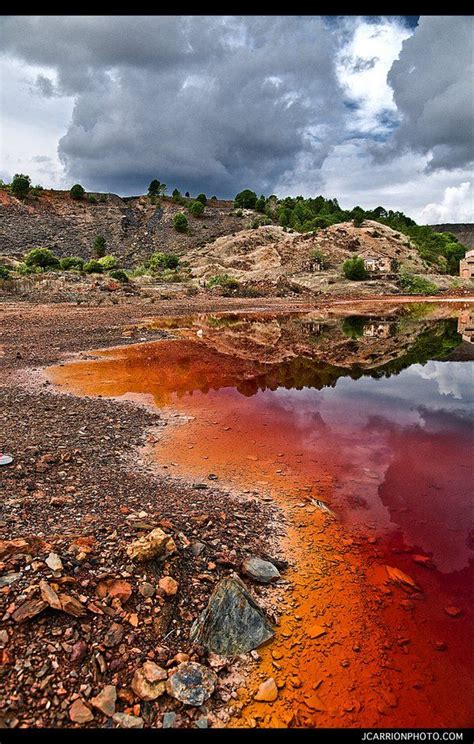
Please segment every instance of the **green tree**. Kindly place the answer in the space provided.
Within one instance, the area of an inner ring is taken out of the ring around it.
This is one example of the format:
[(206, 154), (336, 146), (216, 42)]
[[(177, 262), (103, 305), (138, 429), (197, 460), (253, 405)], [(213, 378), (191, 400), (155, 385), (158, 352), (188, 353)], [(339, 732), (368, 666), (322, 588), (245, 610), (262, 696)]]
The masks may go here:
[(34, 248), (25, 255), (24, 261), (27, 267), (32, 268), (40, 268), (46, 270), (52, 270), (60, 267), (60, 260), (54, 255), (50, 249), (46, 248)]
[(15, 174), (10, 186), (11, 191), (17, 198), (22, 199), (26, 197), (29, 192), (31, 188), (31, 180), (29, 176), (24, 174)]
[(188, 228), (188, 221), (186, 215), (181, 212), (175, 215), (173, 219), (173, 225), (175, 229), (179, 232), (186, 232)]
[(103, 258), (106, 254), (106, 240), (103, 235), (99, 235), (94, 239), (93, 246), (93, 253), (96, 258)]
[(204, 206), (202, 202), (197, 200), (192, 202), (189, 208), (190, 213), (195, 217), (201, 217), (204, 212)]
[(260, 213), (264, 213), (265, 211), (266, 200), (264, 195), (262, 195), (256, 200), (255, 205), (255, 209)]
[(195, 200), (201, 203), (205, 206), (207, 205), (207, 198), (205, 194), (203, 193), (199, 193)]
[(161, 196), (165, 194), (167, 189), (166, 184), (162, 183), (157, 179), (153, 179), (150, 183), (148, 189), (148, 196)]
[(172, 193), (172, 195), (173, 199), (177, 200), (178, 199), (182, 196), (181, 195), (180, 191), (176, 188), (175, 188)]
[(257, 197), (256, 193), (249, 189), (245, 189), (237, 194), (234, 201), (234, 206), (237, 208), (255, 208)]
[(365, 267), (364, 258), (357, 256), (355, 256), (346, 260), (343, 265), (343, 271), (345, 276), (349, 279), (355, 281), (367, 279), (369, 275)]
[(80, 200), (84, 197), (85, 193), (85, 189), (83, 188), (81, 184), (77, 183), (72, 186), (69, 193), (70, 193), (71, 198), (75, 200)]

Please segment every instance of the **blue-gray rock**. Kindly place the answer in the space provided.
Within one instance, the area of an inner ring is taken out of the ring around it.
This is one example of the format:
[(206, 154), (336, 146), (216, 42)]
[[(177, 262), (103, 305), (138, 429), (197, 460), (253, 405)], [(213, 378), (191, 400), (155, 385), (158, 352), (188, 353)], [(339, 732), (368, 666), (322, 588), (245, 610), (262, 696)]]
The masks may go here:
[(263, 560), (257, 557), (251, 557), (243, 561), (241, 568), (242, 572), (255, 581), (262, 583), (270, 583), (280, 578), (280, 573), (276, 567), (271, 562)]
[(217, 679), (216, 674), (210, 669), (196, 662), (184, 662), (179, 664), (175, 672), (170, 675), (167, 681), (166, 686), (168, 694), (185, 704), (195, 706), (201, 706), (213, 693)]
[(169, 711), (165, 713), (164, 713), (163, 717), (162, 724), (163, 729), (173, 728), (176, 721), (176, 713), (173, 711)]
[(191, 640), (215, 653), (226, 656), (232, 656), (251, 651), (269, 640), (274, 636), (274, 632), (263, 611), (249, 593), (242, 581), (237, 577), (229, 577), (221, 580), (215, 588), (211, 596), (207, 607), (193, 625), (191, 631)]

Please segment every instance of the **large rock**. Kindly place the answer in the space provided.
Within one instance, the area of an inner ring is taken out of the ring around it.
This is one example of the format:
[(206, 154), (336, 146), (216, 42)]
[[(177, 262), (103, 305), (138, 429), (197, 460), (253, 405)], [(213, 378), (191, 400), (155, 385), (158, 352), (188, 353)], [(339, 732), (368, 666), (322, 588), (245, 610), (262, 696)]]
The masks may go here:
[(182, 662), (170, 676), (166, 684), (167, 693), (186, 705), (201, 706), (213, 693), (217, 679), (216, 674), (210, 669), (196, 662)]
[(262, 583), (270, 583), (280, 578), (280, 573), (276, 567), (271, 562), (263, 560), (257, 557), (251, 557), (243, 561), (241, 568), (243, 573), (255, 581)]
[(173, 539), (162, 530), (160, 528), (156, 528), (146, 535), (141, 537), (130, 544), (127, 549), (127, 554), (132, 560), (141, 561), (145, 561), (173, 553), (176, 547)]
[(117, 697), (116, 687), (113, 685), (105, 685), (99, 694), (91, 699), (91, 704), (96, 708), (102, 712), (105, 716), (110, 717), (115, 713), (115, 705)]
[(191, 640), (218, 654), (229, 656), (245, 653), (258, 647), (272, 638), (274, 634), (273, 629), (262, 610), (249, 593), (241, 580), (237, 577), (229, 577), (223, 579), (217, 584), (209, 600), (208, 606), (192, 626), (191, 633)]

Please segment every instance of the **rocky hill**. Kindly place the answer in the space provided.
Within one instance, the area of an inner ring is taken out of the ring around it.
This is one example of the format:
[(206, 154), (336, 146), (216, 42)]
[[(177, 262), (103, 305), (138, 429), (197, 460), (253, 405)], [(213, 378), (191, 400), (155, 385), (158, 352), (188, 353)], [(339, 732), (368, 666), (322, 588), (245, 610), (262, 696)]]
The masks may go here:
[(454, 234), (462, 244), (471, 249), (474, 248), (474, 224), (468, 223), (445, 223), (447, 224), (429, 225), (432, 229), (438, 232), (450, 232)]
[[(279, 226), (267, 225), (218, 238), (213, 242), (188, 252), (187, 257), (194, 276), (204, 280), (216, 275), (228, 274), (244, 282), (277, 284), (290, 282), (310, 290), (319, 290), (340, 279), (342, 263), (351, 256), (360, 255), (366, 258), (384, 258), (397, 261), (399, 266), (415, 273), (426, 273), (431, 270), (420, 257), (416, 249), (407, 237), (378, 222), (366, 220), (361, 227), (355, 227), (352, 222), (340, 223), (314, 233), (303, 234), (286, 231)], [(313, 256), (315, 252), (323, 255), (325, 264), (324, 271), (316, 271)]]
[[(219, 236), (226, 235), (251, 225), (250, 216), (237, 216), (231, 201), (209, 201), (203, 216), (199, 218), (193, 217), (186, 208), (169, 198), (161, 198), (159, 205), (153, 205), (146, 196), (123, 198), (113, 194), (96, 195), (101, 199), (92, 204), (87, 198), (76, 201), (71, 199), (68, 192), (48, 190), (41, 191), (37, 197), (20, 201), (4, 190), (0, 190), (0, 255), (20, 257), (32, 247), (49, 247), (60, 257), (68, 255), (77, 255), (86, 259), (91, 257), (93, 241), (97, 235), (104, 235), (107, 241), (107, 252), (121, 257), (126, 267), (139, 263), (156, 251), (176, 252), (181, 255), (191, 248), (203, 245)], [(186, 233), (177, 233), (172, 224), (174, 214), (186, 211), (190, 230)]]

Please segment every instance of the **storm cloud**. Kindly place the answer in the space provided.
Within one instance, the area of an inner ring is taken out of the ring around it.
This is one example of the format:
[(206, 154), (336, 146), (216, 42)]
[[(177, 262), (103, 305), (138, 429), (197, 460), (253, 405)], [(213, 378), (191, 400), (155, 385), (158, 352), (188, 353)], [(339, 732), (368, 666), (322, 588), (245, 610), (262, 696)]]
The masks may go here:
[[(9, 16), (1, 19), (1, 60), (12, 69), (16, 80), (5, 79), (11, 102), (5, 108), (11, 140), (18, 150), (34, 131), (33, 110), (43, 121), (41, 135), (44, 139), (49, 115), (55, 134), (61, 121), (68, 120), (58, 137), (41, 151), (36, 142), (29, 156), (15, 158), (7, 150), (3, 170), (24, 168), (36, 155), (48, 156), (63, 185), (80, 180), (88, 190), (106, 190), (126, 194), (143, 192), (154, 176), (178, 189), (230, 197), (245, 186), (264, 193), (325, 193), (336, 185), (347, 191), (331, 193), (349, 206), (353, 194), (363, 206), (385, 205), (406, 210), (406, 203), (388, 204), (383, 194), (403, 194), (404, 179), (411, 179), (405, 193), (417, 195), (416, 174), (449, 170), (455, 175), (442, 185), (436, 177), (419, 208), (443, 200), (445, 188), (466, 182), (465, 164), (471, 159), (470, 58), (472, 22), (467, 18), (446, 17), (422, 18), (417, 26), (400, 18), (278, 16), (264, 17), (230, 16), (121, 16), (99, 17)], [(14, 99), (24, 84), (33, 103), (26, 107), (31, 120), (16, 128)], [(365, 187), (376, 204), (363, 204)], [(395, 172), (400, 179), (395, 191), (391, 178)], [(380, 184), (379, 194), (373, 194), (374, 182)], [(351, 178), (341, 172), (350, 165)], [(385, 181), (382, 161), (388, 164)]]

